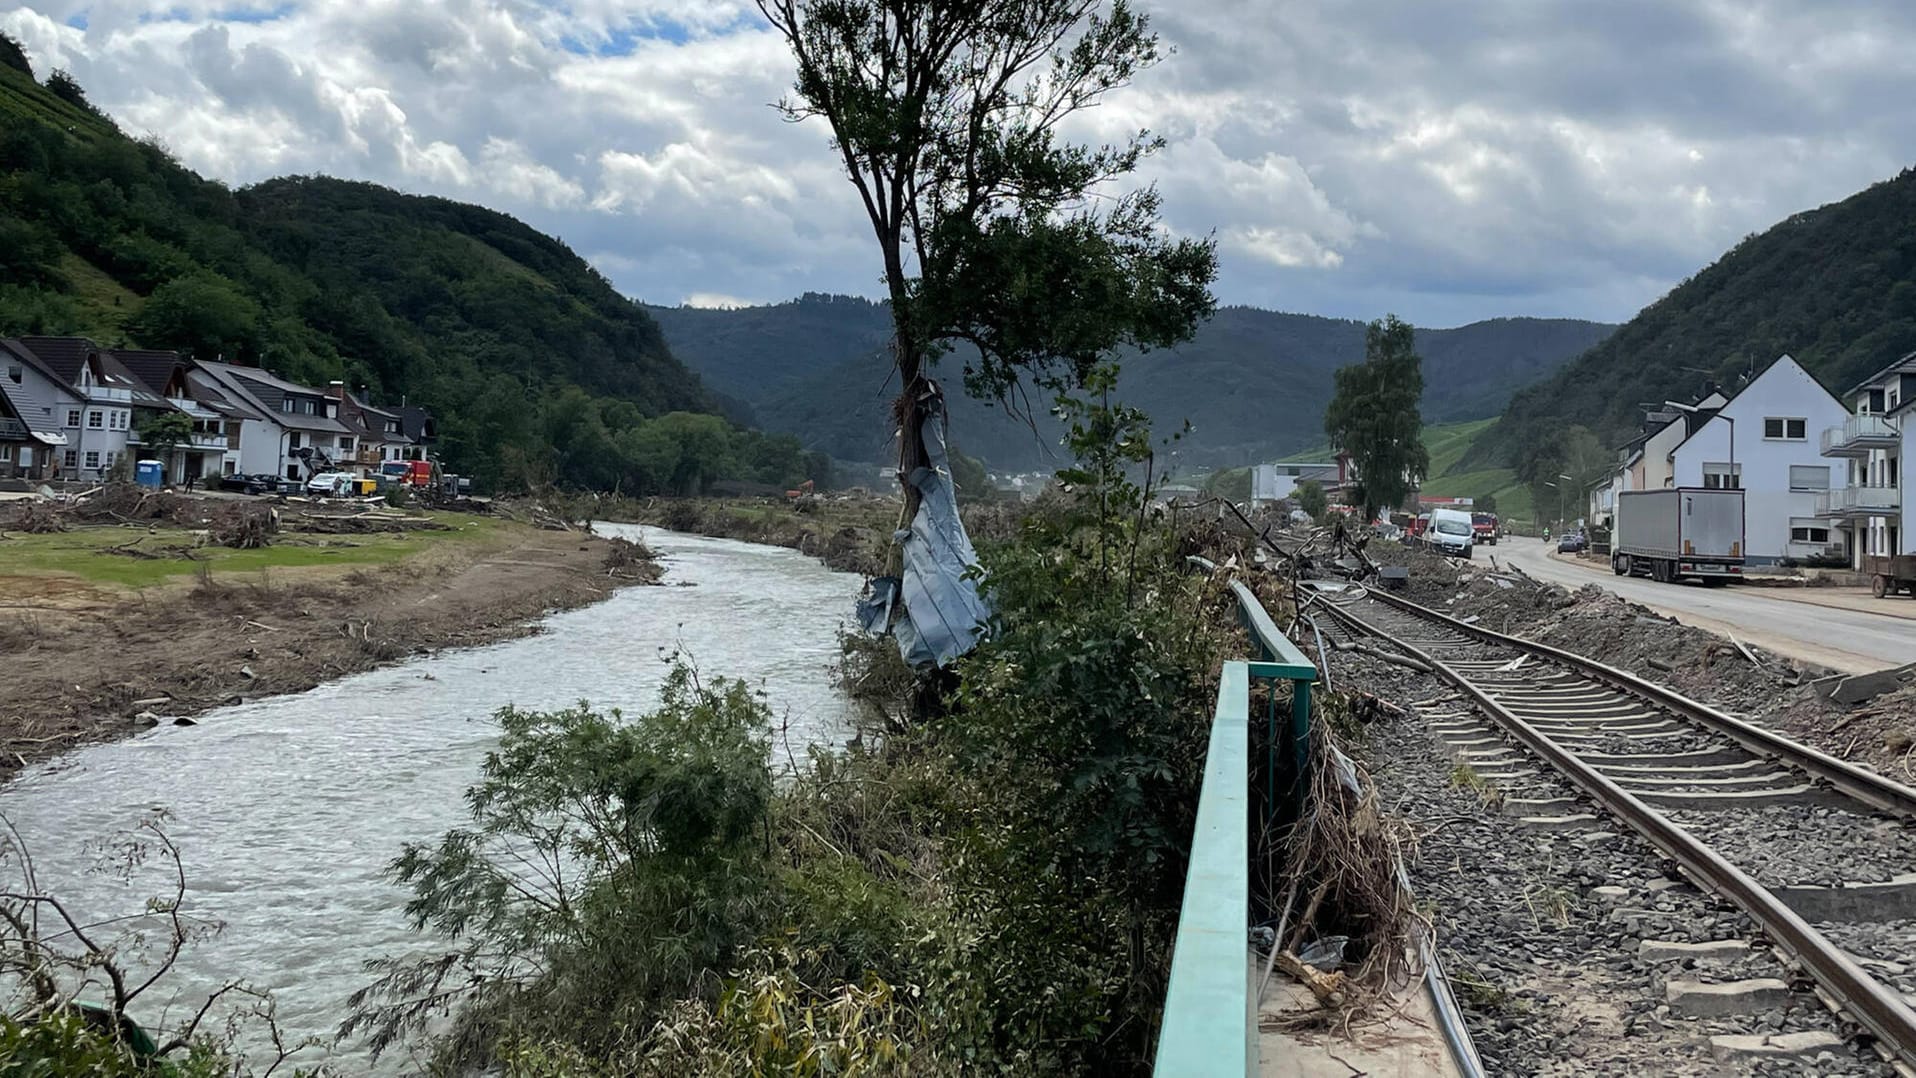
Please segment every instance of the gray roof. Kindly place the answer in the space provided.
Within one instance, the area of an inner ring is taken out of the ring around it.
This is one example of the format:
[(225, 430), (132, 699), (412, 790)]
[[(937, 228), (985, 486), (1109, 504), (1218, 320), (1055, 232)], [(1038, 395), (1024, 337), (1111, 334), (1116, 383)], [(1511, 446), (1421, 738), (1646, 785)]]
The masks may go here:
[(9, 378), (0, 377), (0, 396), (4, 396), (11, 410), (26, 426), (30, 431), (53, 433), (58, 433), (62, 428), (50, 411), (27, 395), (23, 387), (15, 385)]
[(1916, 373), (1916, 352), (1910, 352), (1869, 376), (1842, 394), (1847, 397), (1869, 388), (1871, 384), (1888, 375), (1899, 373)]
[(261, 417), (289, 429), (345, 434), (353, 433), (350, 429), (336, 420), (325, 416), (286, 412), (281, 409), (282, 402), (289, 394), (325, 398), (326, 394), (318, 390), (281, 379), (259, 369), (217, 362), (197, 361), (198, 367), (216, 381), (221, 389), (260, 413)]

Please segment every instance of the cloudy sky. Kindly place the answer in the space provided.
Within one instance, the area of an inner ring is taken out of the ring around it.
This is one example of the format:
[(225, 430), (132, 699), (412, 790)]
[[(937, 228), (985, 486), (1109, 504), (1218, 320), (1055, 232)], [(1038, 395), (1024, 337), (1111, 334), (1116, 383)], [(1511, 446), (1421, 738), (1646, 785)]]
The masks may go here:
[[(1085, 120), (1086, 135), (1147, 125), (1170, 140), (1145, 171), (1163, 193), (1170, 228), (1220, 240), (1220, 301), (1367, 319), (1390, 310), (1429, 326), (1518, 313), (1623, 320), (1746, 234), (1895, 174), (1916, 159), (1916, 4), (1905, 0), (1280, 0), (1143, 0), (1175, 55)], [(791, 81), (783, 50), (748, 0), (32, 0), (0, 17), (44, 72), (65, 66), (129, 132), (158, 134), (189, 167), (237, 185), (284, 173), (329, 173), (488, 204), (561, 236), (629, 293), (652, 303), (769, 302), (810, 290), (877, 294), (879, 269), (862, 214), (817, 125), (785, 125), (769, 108)]]

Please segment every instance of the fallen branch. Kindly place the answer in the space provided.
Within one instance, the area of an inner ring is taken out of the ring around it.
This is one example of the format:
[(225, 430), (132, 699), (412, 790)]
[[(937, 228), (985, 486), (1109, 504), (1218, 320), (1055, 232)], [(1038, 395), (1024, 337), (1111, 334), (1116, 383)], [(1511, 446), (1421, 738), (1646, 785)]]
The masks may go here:
[(1332, 642), (1332, 650), (1352, 652), (1362, 654), (1424, 673), (1433, 673), (1432, 666), (1416, 658), (1385, 650), (1360, 642), (1339, 643)]

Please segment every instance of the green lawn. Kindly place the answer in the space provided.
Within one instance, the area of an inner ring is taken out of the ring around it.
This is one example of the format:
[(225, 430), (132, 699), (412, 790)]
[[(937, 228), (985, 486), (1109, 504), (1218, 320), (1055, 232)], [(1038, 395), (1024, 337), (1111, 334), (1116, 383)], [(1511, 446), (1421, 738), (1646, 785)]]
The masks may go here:
[[(1516, 480), (1513, 471), (1507, 468), (1491, 468), (1453, 474), (1452, 470), (1463, 457), (1478, 436), (1495, 422), (1494, 418), (1427, 426), (1421, 434), (1430, 462), (1429, 474), (1421, 486), (1421, 492), (1431, 496), (1480, 498), (1487, 494), (1495, 497), (1498, 515), (1504, 519), (1529, 521), (1534, 516), (1530, 489)], [(1282, 462), (1315, 462), (1331, 459), (1328, 444), (1282, 458)]]
[(207, 565), (215, 578), (256, 574), (269, 570), (327, 566), (365, 567), (389, 564), (447, 543), (462, 544), (489, 537), (512, 524), (490, 519), (452, 513), (432, 515), (455, 530), (364, 535), (284, 535), (273, 545), (249, 551), (209, 545), (192, 550), (193, 558), (173, 556), (148, 559), (104, 552), (105, 548), (139, 542), (135, 548), (161, 551), (174, 546), (192, 546), (196, 533), (185, 529), (163, 528), (153, 532), (131, 527), (85, 527), (66, 532), (32, 535), (13, 533), (0, 542), (0, 561), (9, 573), (74, 575), (95, 583), (143, 588), (191, 576)]

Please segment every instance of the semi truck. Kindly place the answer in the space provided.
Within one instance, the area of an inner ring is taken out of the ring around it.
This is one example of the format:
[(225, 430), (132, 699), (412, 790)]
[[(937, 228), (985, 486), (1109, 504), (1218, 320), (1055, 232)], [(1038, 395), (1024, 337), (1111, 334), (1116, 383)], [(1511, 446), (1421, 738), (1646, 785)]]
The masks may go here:
[(1693, 578), (1715, 587), (1743, 577), (1745, 536), (1744, 492), (1740, 489), (1683, 488), (1622, 492), (1617, 496), (1611, 545), (1612, 568), (1616, 574), (1646, 576), (1664, 583)]

